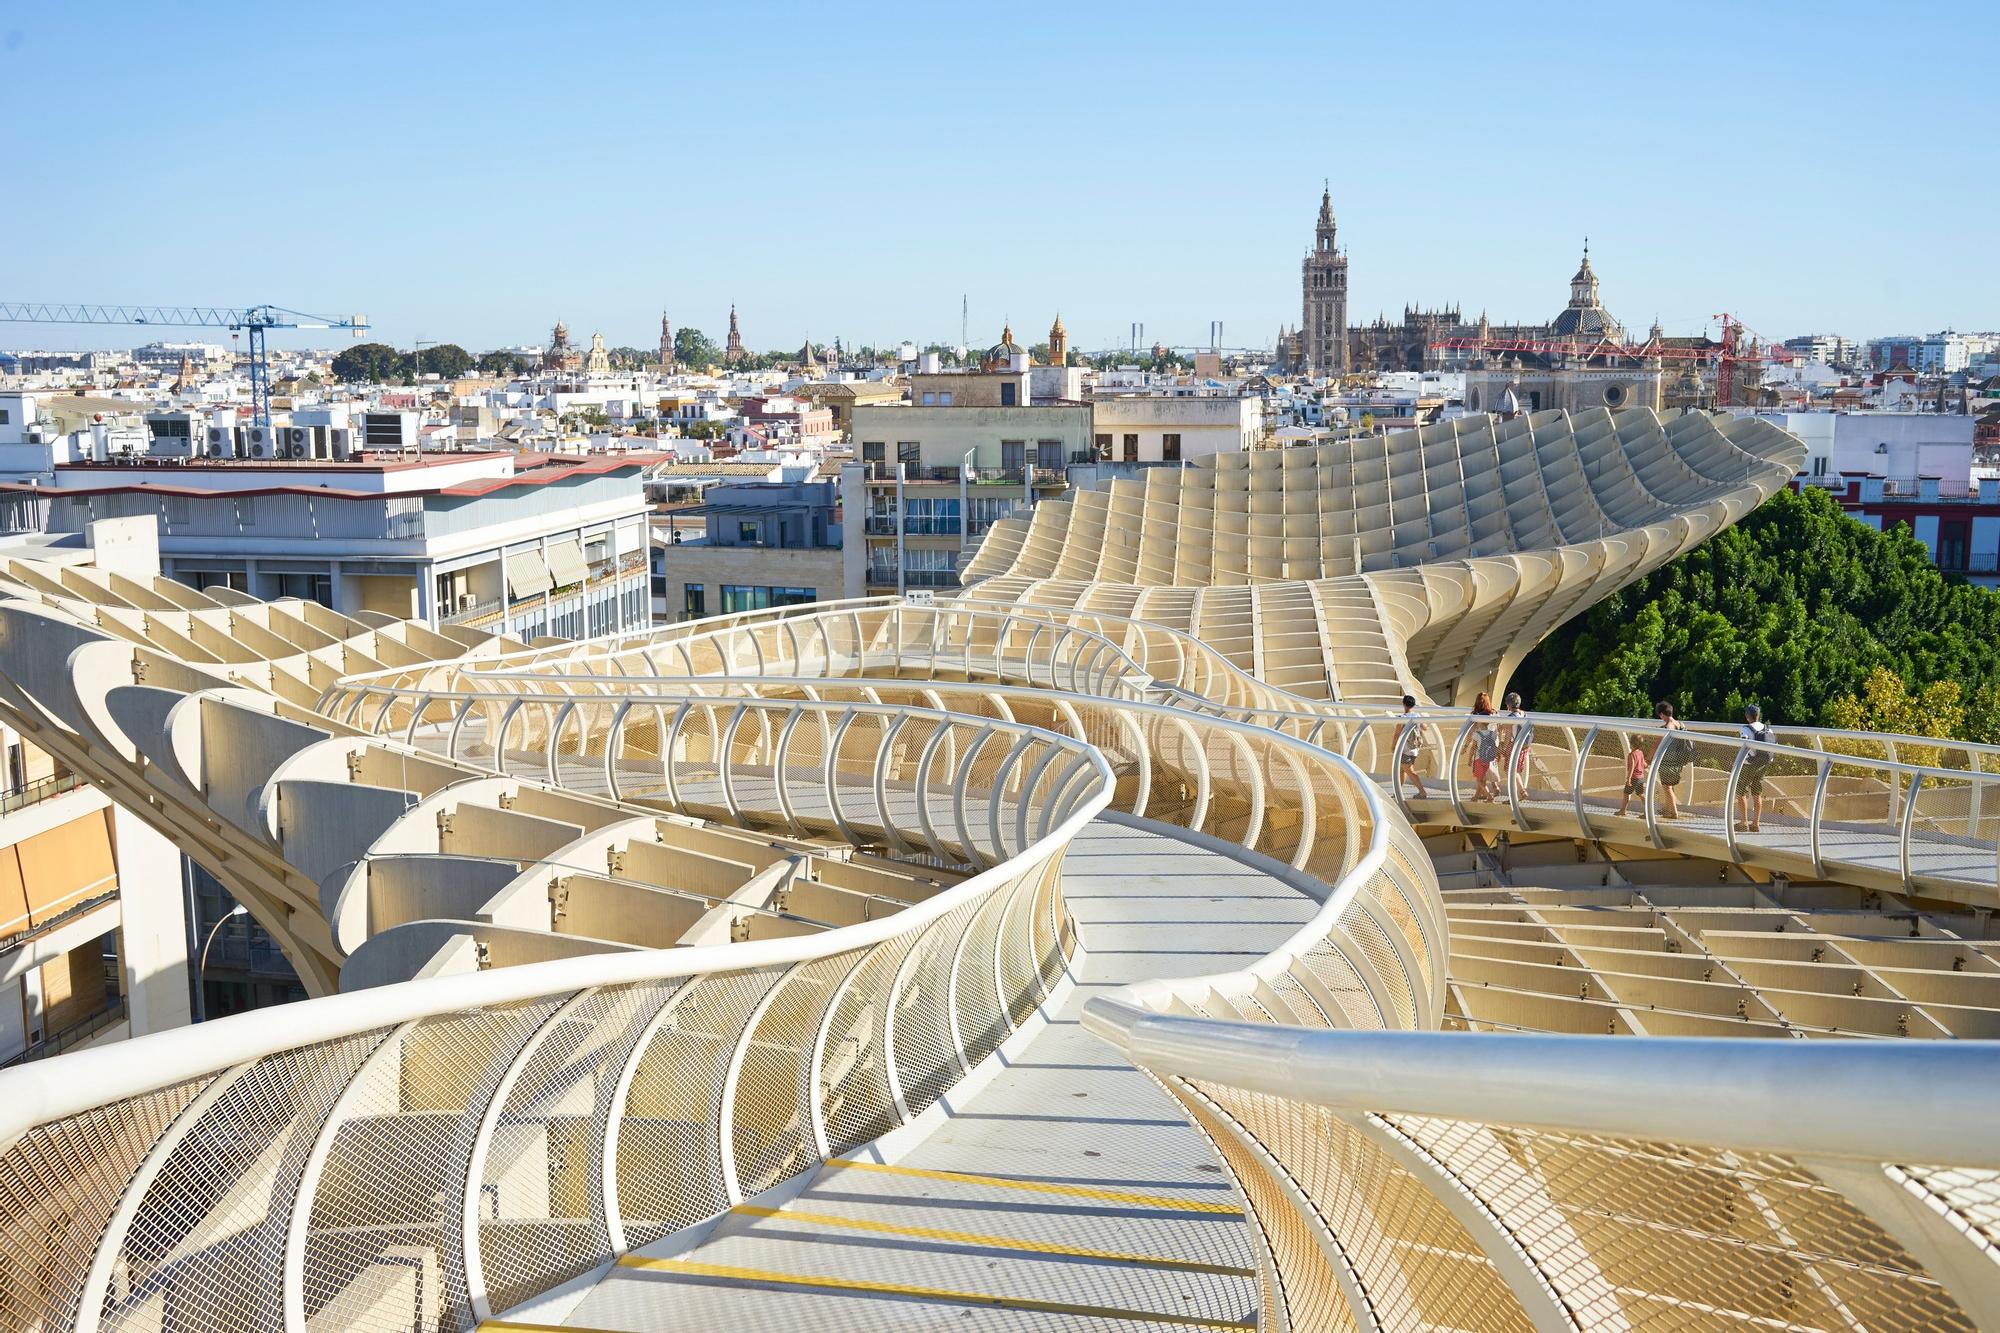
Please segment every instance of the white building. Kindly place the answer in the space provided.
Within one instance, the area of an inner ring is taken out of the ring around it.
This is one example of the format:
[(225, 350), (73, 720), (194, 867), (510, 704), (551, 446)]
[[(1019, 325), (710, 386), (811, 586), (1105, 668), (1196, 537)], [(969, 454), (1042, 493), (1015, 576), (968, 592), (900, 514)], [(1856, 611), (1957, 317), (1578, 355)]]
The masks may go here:
[(0, 501), (45, 503), (50, 534), (79, 533), (103, 518), (146, 517), (156, 524), (163, 573), (199, 589), (222, 585), (263, 599), (296, 596), (347, 614), (370, 612), (523, 636), (585, 637), (648, 623), (646, 507), (640, 478), (655, 456), (635, 454), (561, 457), (524, 453), (470, 452), (420, 455), (360, 454), (350, 460), (144, 457), (60, 463), (51, 486), (0, 485)]
[(1809, 450), (1801, 474), (1830, 485), (1846, 472), (1880, 477), (1914, 491), (1919, 478), (1937, 478), (1945, 493), (1962, 494), (1971, 489), (1970, 479), (1975, 418), (1963, 415), (1902, 412), (1795, 412), (1767, 411), (1754, 414), (1777, 424), (1801, 439)]
[(1947, 330), (1926, 337), (1912, 348), (1912, 368), (1924, 374), (1952, 374), (1964, 369), (1970, 364), (1971, 359), (1969, 342), (1963, 335)]
[(1216, 393), (1205, 396), (1156, 393), (1115, 393), (1101, 394), (1092, 401), (1093, 452), (1101, 461), (1147, 463), (1178, 462), (1253, 449), (1260, 444), (1265, 429), (1262, 399)]

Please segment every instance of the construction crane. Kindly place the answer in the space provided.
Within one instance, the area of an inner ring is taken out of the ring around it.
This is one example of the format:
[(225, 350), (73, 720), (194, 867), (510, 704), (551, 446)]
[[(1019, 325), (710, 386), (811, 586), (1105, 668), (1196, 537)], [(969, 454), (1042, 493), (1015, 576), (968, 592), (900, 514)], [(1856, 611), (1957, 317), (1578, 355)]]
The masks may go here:
[(270, 382), (265, 333), (271, 329), (345, 329), (358, 337), (370, 327), (363, 314), (344, 318), (311, 315), (267, 304), (238, 308), (0, 302), (0, 322), (140, 325), (158, 327), (209, 327), (248, 332), (254, 425), (270, 426)]
[(1573, 339), (1520, 339), (1461, 337), (1449, 338), (1426, 344), (1431, 350), (1449, 352), (1514, 352), (1577, 357), (1607, 356), (1636, 360), (1691, 360), (1715, 366), (1717, 406), (1733, 406), (1737, 378), (1732, 367), (1740, 363), (1788, 363), (1791, 354), (1772, 350), (1775, 345), (1761, 340), (1740, 320), (1726, 312), (1712, 317), (1720, 322), (1722, 338), (1705, 346), (1693, 347), (1617, 342), (1607, 339), (1594, 343)]

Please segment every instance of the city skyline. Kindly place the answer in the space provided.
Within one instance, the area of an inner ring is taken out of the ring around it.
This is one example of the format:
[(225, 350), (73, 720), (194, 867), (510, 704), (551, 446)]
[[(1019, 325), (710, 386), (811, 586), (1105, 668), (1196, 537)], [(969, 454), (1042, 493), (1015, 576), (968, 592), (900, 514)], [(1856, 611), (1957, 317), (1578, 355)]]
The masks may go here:
[[(1949, 127), (1976, 124), (1991, 37), (1861, 27), (1858, 6), (1798, 16), (1697, 7), (1661, 25), (1591, 9), (1564, 10), (1525, 30), (1474, 8), (1445, 8), (1419, 33), (1372, 15), (1343, 15), (1317, 49), (1309, 10), (1237, 15), (1223, 28), (1170, 8), (1144, 26), (1101, 13), (939, 14), (889, 30), (771, 9), (754, 21), (608, 4), (521, 37), (504, 13), (442, 9), (323, 30), (294, 15), (228, 10), (197, 26), (172, 13), (117, 7), (114, 24), (17, 6), (0, 26), (0, 112), (47, 128), (15, 148), (19, 178), (60, 182), (19, 218), (6, 299), (278, 304), (325, 313), (366, 312), (380, 341), (453, 340), (473, 350), (539, 341), (558, 317), (615, 345), (652, 346), (660, 311), (717, 339), (735, 303), (749, 346), (958, 340), (963, 297), (971, 346), (992, 342), (1005, 321), (1033, 341), (1060, 310), (1079, 350), (1124, 346), (1136, 321), (1147, 343), (1204, 344), (1216, 319), (1228, 345), (1260, 346), (1298, 318), (1296, 276), (1324, 179), (1352, 262), (1352, 320), (1451, 302), (1501, 321), (1545, 321), (1558, 310), (1587, 232), (1608, 305), (1629, 327), (1698, 333), (1723, 309), (1773, 338), (1824, 330), (1861, 337), (1995, 324), (2000, 278), (1959, 256), (1976, 251), (1995, 188), (1961, 165)], [(135, 342), (132, 329), (19, 324), (0, 332), (8, 346), (105, 347)], [(168, 78), (198, 124), (156, 114)], [(1914, 133), (1889, 107), (1927, 110), (1939, 132)], [(72, 51), (91, 50), (90, 97), (78, 97)], [(320, 345), (326, 335), (273, 335), (274, 346)]]

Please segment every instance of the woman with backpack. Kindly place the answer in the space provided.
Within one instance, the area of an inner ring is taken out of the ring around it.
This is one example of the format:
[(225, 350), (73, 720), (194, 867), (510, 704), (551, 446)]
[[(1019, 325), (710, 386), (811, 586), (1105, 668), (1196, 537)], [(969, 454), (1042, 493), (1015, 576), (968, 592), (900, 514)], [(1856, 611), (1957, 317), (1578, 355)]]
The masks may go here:
[(1736, 832), (1760, 832), (1764, 777), (1774, 757), (1769, 749), (1750, 749), (1749, 744), (1768, 745), (1775, 739), (1771, 728), (1762, 722), (1759, 708), (1756, 704), (1745, 705), (1743, 723), (1738, 733), (1746, 743), (1746, 753), (1738, 776)]
[(1653, 759), (1659, 770), (1657, 780), (1663, 803), (1663, 817), (1669, 820), (1678, 820), (1677, 787), (1693, 752), (1693, 742), (1683, 735), (1675, 734), (1685, 731), (1685, 726), (1675, 717), (1672, 703), (1663, 699), (1656, 704), (1656, 717), (1666, 730)]
[(1497, 801), (1499, 797), (1493, 765), (1498, 756), (1499, 740), (1494, 724), (1477, 719), (1493, 717), (1494, 711), (1489, 692), (1480, 691), (1471, 710), (1474, 719), (1472, 736), (1473, 754), (1471, 767), (1475, 782), (1474, 800)]

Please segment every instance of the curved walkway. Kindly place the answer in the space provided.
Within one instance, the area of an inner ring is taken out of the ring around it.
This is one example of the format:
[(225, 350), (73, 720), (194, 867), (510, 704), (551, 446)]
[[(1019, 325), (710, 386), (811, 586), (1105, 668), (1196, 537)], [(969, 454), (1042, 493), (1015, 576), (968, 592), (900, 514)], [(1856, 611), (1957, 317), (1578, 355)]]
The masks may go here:
[(657, 1246), (622, 1261), (571, 1313), (563, 1326), (615, 1330), (812, 1327), (817, 1330), (1251, 1327), (1256, 1315), (1255, 1258), (1238, 1199), (1212, 1150), (1158, 1087), (1079, 1026), (1084, 1003), (1130, 983), (1245, 966), (1273, 950), (1308, 920), (1318, 905), (1294, 885), (1238, 858), (1109, 816), (1092, 824), (1075, 840), (1064, 863), (1065, 894), (1079, 937), (1070, 982), (1047, 1022), (994, 1058), (992, 1075), (947, 1098), (919, 1141), (877, 1145), (825, 1166), (792, 1198), (739, 1205), (694, 1249)]

